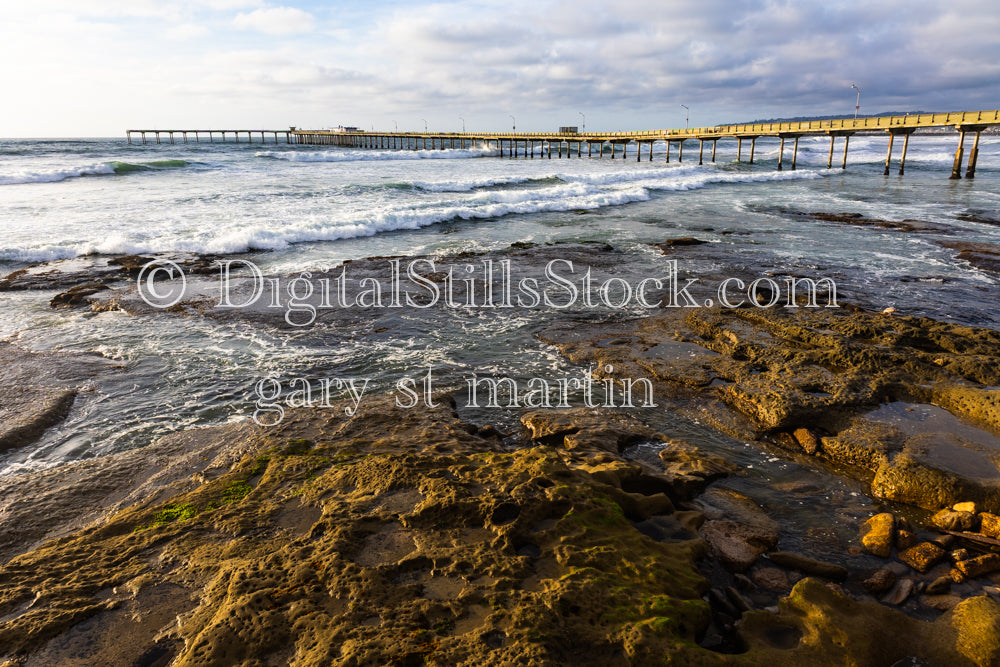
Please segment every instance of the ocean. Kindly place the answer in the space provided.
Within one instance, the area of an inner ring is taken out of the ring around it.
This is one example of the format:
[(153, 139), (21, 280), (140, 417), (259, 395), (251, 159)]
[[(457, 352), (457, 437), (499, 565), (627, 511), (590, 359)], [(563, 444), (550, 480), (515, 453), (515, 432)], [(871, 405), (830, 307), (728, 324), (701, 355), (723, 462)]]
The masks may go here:
[[(697, 143), (688, 143), (684, 162), (665, 163), (662, 146), (647, 160), (597, 158), (499, 158), (487, 147), (463, 150), (395, 151), (252, 143), (127, 144), (125, 139), (0, 139), (0, 276), (39, 262), (74, 262), (132, 253), (207, 253), (251, 260), (269, 275), (333, 269), (350, 260), (386, 256), (445, 258), (461, 253), (499, 251), (513, 244), (603, 243), (619, 253), (607, 271), (633, 281), (662, 269), (663, 255), (652, 244), (686, 236), (709, 242), (710, 253), (677, 261), (687, 276), (717, 272), (729, 265), (759, 276), (804, 275), (835, 280), (843, 301), (990, 328), (1000, 328), (996, 275), (958, 257), (959, 250), (944, 243), (1000, 243), (1000, 186), (1000, 137), (983, 136), (975, 180), (949, 180), (956, 137), (918, 134), (911, 138), (905, 177), (896, 176), (898, 145), (890, 176), (882, 176), (887, 137), (853, 136), (846, 170), (826, 168), (828, 141), (805, 138), (801, 142), (797, 169), (776, 170), (778, 141), (759, 140), (755, 165), (736, 161), (736, 143), (720, 141), (716, 163), (697, 164)], [(510, 311), (449, 309), (398, 322), (383, 336), (354, 336), (347, 326), (334, 331), (292, 330), (164, 313), (148, 316), (49, 307), (54, 290), (0, 292), (0, 338), (32, 350), (98, 353), (121, 364), (124, 370), (95, 377), (77, 399), (68, 418), (31, 447), (0, 453), (0, 475), (140, 447), (161, 435), (184, 428), (248, 419), (253, 410), (252, 389), (262, 376), (366, 376), (378, 384), (433, 368), (444, 381), (458, 383), (468, 373), (524, 378), (578, 374), (581, 370), (536, 337), (539, 330), (570, 314), (543, 309)], [(732, 450), (744, 446), (695, 423), (677, 418), (668, 426), (707, 447)], [(853, 214), (916, 226), (857, 225), (815, 218), (809, 214)], [(748, 450), (743, 463), (779, 474), (782, 463)], [(634, 310), (594, 316), (642, 314)]]

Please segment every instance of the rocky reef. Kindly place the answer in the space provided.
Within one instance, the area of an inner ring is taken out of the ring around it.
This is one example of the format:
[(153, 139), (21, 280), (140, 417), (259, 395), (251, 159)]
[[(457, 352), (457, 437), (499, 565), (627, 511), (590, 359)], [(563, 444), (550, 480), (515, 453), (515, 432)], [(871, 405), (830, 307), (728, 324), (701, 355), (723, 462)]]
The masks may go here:
[[(756, 514), (726, 493), (708, 494), (701, 511), (690, 504), (727, 466), (702, 457), (623, 414), (590, 410), (538, 411), (524, 415), (525, 432), (515, 446), (495, 430), (469, 424), (443, 396), (437, 409), (403, 410), (386, 398), (368, 403), (350, 418), (342, 408), (294, 412), (278, 427), (267, 429), (241, 424), (168, 437), (145, 455), (153, 467), (128, 477), (114, 472), (135, 465), (128, 452), (100, 458), (106, 484), (91, 502), (109, 509), (96, 518), (65, 514), (66, 534), (41, 544), (22, 538), (0, 571), (0, 644), (8, 664), (211, 665), (252, 664), (691, 664), (889, 664), (913, 656), (943, 664), (988, 665), (1000, 659), (1000, 605), (984, 595), (966, 599), (933, 622), (914, 620), (889, 607), (857, 601), (814, 578), (804, 578), (774, 607), (760, 609), (736, 590), (720, 597), (698, 565), (715, 558), (698, 530)], [(719, 622), (721, 608), (735, 606), (739, 621), (722, 654), (699, 645)], [(664, 466), (658, 469), (622, 457), (624, 447), (648, 441), (663, 442)], [(43, 485), (56, 491), (81, 476), (86, 460), (48, 472)], [(817, 567), (806, 560), (772, 553), (772, 569)]]
[(626, 322), (551, 328), (540, 335), (576, 362), (594, 365), (596, 373), (618, 377), (650, 377), (659, 384), (658, 395), (670, 396), (680, 410), (737, 437), (766, 442), (789, 451), (823, 459), (848, 474), (869, 482), (873, 496), (935, 510), (966, 500), (975, 500), (991, 511), (1000, 511), (1000, 440), (993, 434), (1000, 428), (1000, 332), (922, 318), (869, 312), (856, 308), (764, 308), (748, 305), (740, 308), (665, 309), (652, 316)]

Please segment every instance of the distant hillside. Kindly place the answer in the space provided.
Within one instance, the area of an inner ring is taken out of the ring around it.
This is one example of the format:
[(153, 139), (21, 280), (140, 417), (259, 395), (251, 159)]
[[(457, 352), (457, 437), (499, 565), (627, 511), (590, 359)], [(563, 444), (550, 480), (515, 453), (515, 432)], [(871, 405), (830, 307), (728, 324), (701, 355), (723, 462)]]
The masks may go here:
[[(779, 118), (759, 119), (725, 124), (748, 124), (771, 123), (796, 122), (802, 122), (833, 119), (854, 119), (854, 113), (847, 114), (839, 114), (816, 116), (789, 117)], [(912, 115), (934, 113), (939, 113), (919, 110), (912, 110), (910, 111), (886, 111), (873, 114), (859, 114), (857, 118), (870, 118), (890, 116), (900, 116), (908, 114)]]

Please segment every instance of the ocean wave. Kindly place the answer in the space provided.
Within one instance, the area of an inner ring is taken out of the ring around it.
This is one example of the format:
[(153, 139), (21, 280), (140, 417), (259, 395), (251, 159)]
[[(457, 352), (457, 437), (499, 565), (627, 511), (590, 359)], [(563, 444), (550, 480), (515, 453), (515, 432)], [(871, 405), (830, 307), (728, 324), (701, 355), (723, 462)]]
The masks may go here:
[(294, 150), (272, 151), (257, 151), (255, 157), (296, 162), (338, 162), (416, 160), (425, 159), (466, 159), (498, 156), (498, 150), (484, 148), (471, 149), (417, 150), (388, 150), (380, 151), (331, 148), (327, 151), (302, 151)]
[(152, 161), (145, 163), (133, 163), (114, 161), (83, 166), (55, 168), (41, 171), (16, 171), (9, 174), (0, 175), (0, 185), (10, 185), (40, 183), (53, 183), (81, 177), (115, 175), (124, 175), (128, 173), (180, 168), (190, 166), (196, 163), (178, 159)]
[(280, 250), (296, 243), (332, 241), (371, 236), (395, 231), (412, 230), (455, 220), (489, 220), (509, 215), (591, 210), (648, 200), (657, 192), (694, 190), (714, 184), (772, 182), (822, 178), (820, 171), (747, 173), (704, 167), (634, 170), (629, 181), (607, 174), (593, 174), (574, 182), (560, 182), (544, 187), (481, 191), (466, 195), (443, 197), (432, 195), (400, 205), (389, 205), (356, 213), (341, 220), (332, 219), (247, 221), (236, 228), (222, 228), (184, 237), (170, 236), (138, 241), (121, 234), (109, 235), (97, 243), (50, 246), (0, 251), (0, 259), (11, 261), (33, 261), (58, 259), (81, 255), (102, 255), (156, 252), (186, 252), (232, 254), (258, 250)]

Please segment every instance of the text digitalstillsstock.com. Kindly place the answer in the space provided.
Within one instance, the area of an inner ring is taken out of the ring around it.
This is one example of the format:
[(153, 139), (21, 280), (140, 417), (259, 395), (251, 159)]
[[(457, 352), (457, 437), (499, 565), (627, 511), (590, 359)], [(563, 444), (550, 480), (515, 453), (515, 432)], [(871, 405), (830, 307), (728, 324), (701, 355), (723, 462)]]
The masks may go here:
[[(432, 259), (403, 260), (396, 258), (386, 260), (386, 278), (350, 276), (347, 264), (338, 271), (304, 272), (285, 277), (266, 277), (257, 265), (245, 259), (220, 260), (216, 308), (226, 310), (249, 308), (280, 311), (289, 327), (306, 327), (316, 323), (319, 312), (338, 309), (408, 308), (420, 310), (440, 306), (453, 309), (598, 309), (609, 311), (714, 307), (798, 308), (839, 307), (834, 280), (786, 276), (782, 282), (767, 276), (748, 282), (734, 276), (720, 280), (708, 298), (697, 299), (690, 290), (702, 287), (699, 278), (681, 277), (677, 260), (667, 260), (665, 273), (632, 282), (618, 276), (596, 279), (590, 266), (580, 269), (567, 259), (550, 259), (540, 276), (516, 277), (511, 260), (492, 260), (441, 267)], [(596, 382), (592, 367), (579, 377), (513, 379), (465, 376), (468, 408), (569, 408), (571, 398), (587, 407), (656, 407), (652, 382), (647, 378), (610, 378), (615, 369), (608, 365), (601, 369), (606, 378)], [(264, 427), (282, 422), (286, 408), (332, 408), (342, 404), (347, 415), (354, 415), (365, 397), (376, 385), (374, 377), (296, 378), (283, 380), (269, 376), (254, 383), (253, 420)], [(169, 260), (153, 260), (143, 267), (137, 279), (138, 294), (146, 304), (157, 309), (173, 308), (188, 297), (188, 281), (181, 266)], [(390, 384), (397, 408), (433, 407), (433, 368), (418, 377), (406, 376)]]
[[(590, 266), (578, 269), (571, 260), (553, 259), (546, 263), (542, 276), (515, 277), (511, 260), (484, 259), (478, 264), (449, 265), (446, 271), (432, 259), (413, 259), (404, 266), (401, 258), (386, 260), (386, 278), (350, 276), (348, 264), (336, 272), (299, 272), (296, 276), (268, 277), (254, 263), (243, 259), (218, 260), (219, 277), (216, 307), (222, 309), (259, 308), (284, 310), (286, 324), (301, 327), (313, 325), (319, 311), (354, 308), (402, 308), (425, 309), (440, 306), (453, 309), (605, 309), (609, 310), (720, 307), (730, 309), (748, 306), (760, 308), (816, 308), (822, 295), (825, 307), (838, 307), (836, 283), (831, 279), (786, 276), (782, 282), (766, 275), (749, 282), (733, 276), (720, 280), (713, 291), (715, 297), (699, 300), (690, 291), (701, 284), (700, 278), (682, 277), (677, 260), (666, 260), (666, 272), (633, 282), (616, 275), (599, 281)], [(137, 278), (138, 293), (147, 305), (160, 309), (174, 307), (186, 297), (187, 279), (181, 266), (169, 260), (154, 260), (143, 267)], [(247, 272), (234, 277), (235, 269)]]

